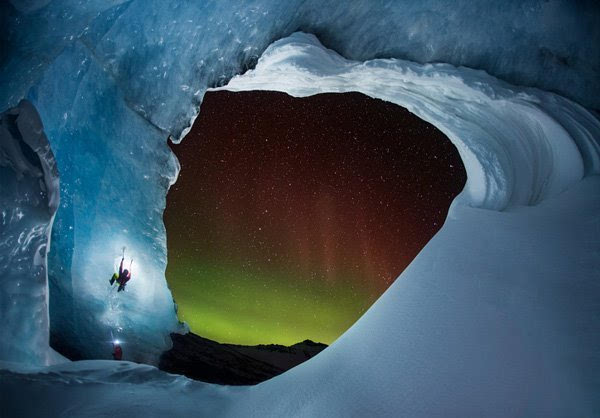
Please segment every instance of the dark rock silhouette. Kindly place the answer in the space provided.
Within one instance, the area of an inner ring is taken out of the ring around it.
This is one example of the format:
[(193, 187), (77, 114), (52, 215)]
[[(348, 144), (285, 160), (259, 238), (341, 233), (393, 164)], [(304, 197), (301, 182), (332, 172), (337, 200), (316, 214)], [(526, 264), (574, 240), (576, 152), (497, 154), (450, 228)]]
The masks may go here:
[(327, 347), (327, 344), (318, 343), (308, 340), (290, 346), (286, 346), (274, 344), (251, 346), (218, 343), (191, 333), (183, 335), (172, 333), (171, 337), (173, 342), (173, 348), (162, 355), (159, 364), (159, 368), (167, 372), (181, 374), (194, 379), (206, 382), (227, 385), (250, 385), (262, 382), (280, 374), (313, 357)]

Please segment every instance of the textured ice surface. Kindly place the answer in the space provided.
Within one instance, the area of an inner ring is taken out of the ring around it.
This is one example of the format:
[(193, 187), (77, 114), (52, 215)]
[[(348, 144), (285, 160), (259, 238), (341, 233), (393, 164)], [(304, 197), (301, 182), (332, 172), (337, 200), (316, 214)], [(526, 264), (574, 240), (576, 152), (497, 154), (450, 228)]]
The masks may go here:
[[(323, 91), (357, 90), (407, 106), (410, 110), (442, 128), (459, 147), (471, 181), (451, 209), (446, 224), (391, 287), (360, 320), (319, 356), (276, 378), (252, 388), (217, 388), (167, 376), (147, 367), (93, 362), (60, 366), (49, 369), (4, 371), (0, 390), (11, 395), (7, 408), (28, 416), (40, 413), (38, 406), (22, 402), (20, 394), (34, 391), (56, 415), (67, 412), (90, 415), (128, 416), (134, 414), (187, 416), (194, 414), (217, 416), (460, 416), (589, 416), (600, 412), (597, 398), (600, 338), (596, 331), (599, 319), (597, 279), (600, 224), (600, 179), (597, 175), (599, 124), (584, 108), (550, 93), (508, 85), (480, 72), (444, 65), (421, 65), (399, 60), (379, 60), (363, 63), (348, 61), (321, 46), (311, 35), (297, 34), (271, 45), (254, 71), (232, 80), (227, 89), (272, 88), (300, 96)], [(128, 399), (121, 397), (125, 386)]]
[[(129, 343), (124, 352), (127, 360), (154, 362), (161, 351), (169, 347), (168, 333), (180, 329), (164, 277), (166, 246), (162, 216), (167, 188), (177, 175), (177, 163), (164, 142), (169, 135), (179, 140), (197, 113), (206, 87), (223, 85), (234, 75), (252, 67), (269, 44), (300, 29), (316, 33), (325, 44), (351, 59), (360, 61), (381, 57), (405, 58), (418, 62), (443, 62), (479, 69), (517, 84), (535, 86), (561, 93), (585, 105), (600, 109), (600, 82), (595, 70), (600, 64), (594, 45), (600, 43), (599, 11), (592, 2), (549, 1), (481, 2), (475, 7), (472, 2), (406, 1), (374, 4), (369, 1), (340, 2), (251, 0), (242, 5), (235, 1), (125, 0), (40, 0), (20, 1), (0, 2), (0, 104), (7, 108), (26, 96), (39, 109), (61, 173), (61, 203), (53, 231), (53, 249), (49, 261), (51, 335), (53, 344), (74, 358), (108, 358), (110, 354), (109, 334), (117, 332)], [(524, 202), (534, 203), (578, 178), (588, 166), (576, 163), (577, 152), (562, 144), (560, 149), (569, 151), (555, 163), (537, 163), (533, 169), (508, 161), (521, 153), (493, 141), (480, 146), (466, 137), (463, 159), (486, 157), (485, 173), (476, 173), (478, 161), (470, 161), (469, 196), (475, 204), (496, 208)], [(133, 278), (125, 294), (111, 295), (105, 286), (123, 245), (136, 260)], [(545, 150), (537, 138), (534, 146), (524, 145), (524, 154), (541, 152), (557, 157), (556, 149)], [(545, 186), (539, 182), (551, 172), (561, 172)], [(520, 144), (524, 133), (520, 124), (514, 131)], [(452, 129), (461, 135), (472, 127), (466, 125)], [(474, 130), (500, 126), (490, 122)], [(571, 117), (558, 111), (556, 119)], [(537, 112), (528, 102), (525, 110)], [(515, 167), (527, 173), (510, 172)], [(570, 176), (562, 171), (574, 168)]]
[[(193, 381), (183, 376), (170, 375), (151, 366), (132, 363), (101, 360), (72, 362), (42, 369), (13, 364), (0, 363), (0, 387), (3, 391), (1, 395), (3, 412), (9, 413), (9, 417), (69, 416), (80, 417), (183, 417), (205, 416), (216, 417), (224, 413), (231, 390), (225, 387)], [(41, 382), (43, 387), (34, 400), (24, 400), (23, 395), (32, 389), (39, 388)]]
[(10, 0), (10, 3), (14, 8), (23, 13), (31, 13), (36, 11), (44, 7), (49, 4), (51, 0)]
[[(81, 44), (75, 44), (70, 50), (60, 55), (47, 70), (37, 86), (29, 92), (43, 115), (62, 108), (65, 112), (50, 119), (46, 126), (61, 171), (67, 173), (61, 184), (62, 202), (53, 231), (54, 251), (50, 259), (52, 340), (57, 347), (74, 358), (111, 358), (111, 333), (125, 342), (124, 359), (154, 363), (162, 351), (170, 346), (169, 333), (179, 329), (172, 298), (165, 281), (166, 247), (162, 213), (165, 203), (165, 194), (177, 171), (177, 162), (166, 144), (166, 137), (129, 108), (114, 80), (104, 71)], [(125, 245), (127, 261), (134, 259), (132, 278), (124, 292), (118, 293), (107, 282), (116, 270)]]
[[(458, 147), (470, 177), (465, 190), (455, 202), (443, 228), (377, 303), (344, 335), (316, 358), (260, 386), (235, 390), (194, 384), (182, 379), (167, 386), (160, 383), (169, 378), (144, 366), (129, 366), (120, 374), (121, 363), (91, 362), (25, 373), (2, 371), (0, 393), (8, 394), (7, 409), (40, 416), (42, 404), (29, 402), (33, 395), (48, 402), (55, 414), (130, 416), (144, 411), (147, 415), (318, 416), (552, 415), (591, 416), (599, 415), (600, 372), (597, 291), (600, 215), (598, 168), (598, 122), (584, 107), (599, 109), (599, 11), (593, 2), (548, 1), (482, 2), (353, 2), (287, 1), (212, 2), (55, 0), (15, 10), (9, 2), (1, 2), (0, 103), (13, 106), (25, 95), (38, 107), (61, 174), (61, 202), (54, 228), (50, 265), (50, 311), (54, 339), (81, 357), (108, 357), (108, 331), (123, 328), (125, 358), (152, 362), (168, 342), (165, 337), (178, 326), (164, 277), (166, 258), (164, 227), (161, 218), (166, 190), (176, 176), (177, 164), (164, 142), (169, 133), (178, 139), (195, 115), (206, 87), (226, 84), (230, 77), (252, 66), (269, 44), (300, 29), (313, 33), (342, 56), (322, 48), (311, 36), (297, 34), (272, 46), (254, 71), (232, 82), (229, 89), (271, 88), (296, 94), (354, 90), (402, 104), (443, 130)], [(108, 294), (106, 284), (124, 244), (140, 267), (123, 296)], [(442, 62), (451, 64), (419, 65), (414, 62)], [(555, 95), (531, 87), (561, 93)]]
[(23, 100), (19, 105), (0, 114), (0, 309), (0, 360), (38, 364), (48, 364), (53, 360), (49, 349), (48, 314), (47, 253), (52, 223), (59, 201), (59, 182), (55, 161), (38, 114), (30, 102)]
[[(0, 3), (7, 39), (6, 60), (0, 73), (0, 102), (17, 103), (58, 55), (69, 53), (68, 46), (78, 43), (113, 77), (132, 108), (176, 137), (196, 113), (205, 87), (223, 83), (255, 61), (271, 42), (299, 30), (315, 33), (325, 44), (350, 59), (363, 60), (384, 57), (403, 58), (418, 62), (442, 62), (479, 69), (516, 84), (536, 86), (561, 93), (585, 105), (600, 108), (600, 82), (595, 72), (600, 65), (600, 59), (595, 48), (600, 42), (600, 11), (594, 1), (480, 1), (475, 5), (470, 1), (445, 2), (436, 0), (383, 2), (357, 1), (352, 2), (309, 0), (272, 1), (250, 0), (241, 5), (235, 0), (208, 1), (154, 0), (54, 0), (47, 6), (26, 14), (18, 13), (6, 2)], [(30, 1), (38, 7), (46, 1)]]
[[(166, 145), (166, 137), (129, 108), (114, 81), (87, 53), (84, 47), (77, 43), (55, 60), (29, 94), (43, 116), (61, 109), (63, 113), (47, 119), (46, 131), (52, 142), (60, 171), (65, 173), (61, 186), (62, 201), (53, 230), (53, 251), (49, 259), (51, 328), (53, 345), (72, 358), (111, 358), (111, 334), (125, 341), (124, 359), (155, 363), (160, 353), (170, 345), (168, 334), (179, 329), (172, 299), (164, 278), (166, 259), (164, 228), (162, 218), (166, 191), (176, 172), (177, 163)], [(116, 270), (124, 245), (128, 262), (134, 258), (132, 278), (125, 291), (119, 294), (109, 286), (109, 279)]]
[(469, 178), (464, 191), (455, 202), (491, 209), (504, 209), (511, 206), (536, 204), (548, 197), (559, 193), (582, 178), (584, 174), (597, 174), (600, 169), (600, 147), (596, 139), (600, 134), (600, 123), (584, 108), (557, 95), (530, 88), (516, 87), (500, 81), (483, 72), (444, 64), (421, 65), (401, 60), (383, 59), (360, 62), (347, 60), (330, 50), (325, 49), (313, 35), (296, 33), (271, 45), (262, 56), (256, 68), (243, 75), (234, 77), (224, 89), (236, 91), (266, 89), (286, 92), (295, 96), (304, 96), (326, 92), (358, 91), (370, 96), (398, 104), (442, 130), (458, 148)]

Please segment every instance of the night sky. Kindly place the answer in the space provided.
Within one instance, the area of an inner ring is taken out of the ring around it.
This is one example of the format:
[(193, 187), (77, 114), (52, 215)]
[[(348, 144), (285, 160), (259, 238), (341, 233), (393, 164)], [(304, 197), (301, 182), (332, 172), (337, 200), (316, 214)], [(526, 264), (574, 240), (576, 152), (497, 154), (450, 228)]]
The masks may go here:
[(168, 235), (168, 282), (179, 308), (179, 316), (197, 334), (217, 341), (244, 344), (275, 343), (292, 344), (308, 338), (329, 344), (353, 324), (386, 289), (441, 227), (452, 199), (461, 191), (467, 178), (456, 149), (443, 134), (401, 107), (357, 93), (325, 94), (300, 99), (273, 92), (207, 92), (198, 119), (181, 145), (171, 145), (183, 166), (178, 181), (170, 190), (164, 217)]

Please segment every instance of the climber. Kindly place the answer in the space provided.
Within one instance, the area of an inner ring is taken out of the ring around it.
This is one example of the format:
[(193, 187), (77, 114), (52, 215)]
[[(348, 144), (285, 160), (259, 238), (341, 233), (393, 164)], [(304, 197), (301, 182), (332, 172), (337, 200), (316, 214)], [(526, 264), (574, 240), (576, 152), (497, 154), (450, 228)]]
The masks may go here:
[(112, 353), (114, 361), (115, 360), (120, 361), (122, 358), (123, 352), (122, 354), (122, 349), (118, 340), (114, 340), (116, 341), (113, 341), (113, 353)]
[[(124, 257), (124, 251), (123, 256), (120, 265), (118, 274), (115, 272), (110, 280), (111, 287), (116, 281), (119, 285), (118, 292), (124, 290), (126, 284), (131, 278), (131, 271), (127, 269), (123, 269)], [(133, 258), (130, 264), (130, 269), (133, 262)]]

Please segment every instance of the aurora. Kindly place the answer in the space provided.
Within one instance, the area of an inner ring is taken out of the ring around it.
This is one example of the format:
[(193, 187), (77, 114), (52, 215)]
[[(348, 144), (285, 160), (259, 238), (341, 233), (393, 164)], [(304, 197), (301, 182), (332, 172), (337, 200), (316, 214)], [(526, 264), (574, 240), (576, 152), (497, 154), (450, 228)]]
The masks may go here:
[(443, 223), (451, 200), (461, 191), (467, 178), (456, 149), (440, 131), (398, 106), (358, 94), (323, 94), (301, 99), (274, 92), (209, 92), (204, 99), (201, 111), (184, 143), (171, 146), (182, 164), (179, 179), (170, 191), (164, 218), (168, 236), (169, 259), (166, 276), (179, 308), (179, 318), (187, 322), (193, 332), (216, 341), (243, 344), (277, 343), (289, 345), (308, 338), (329, 344), (354, 323), (400, 274)]

